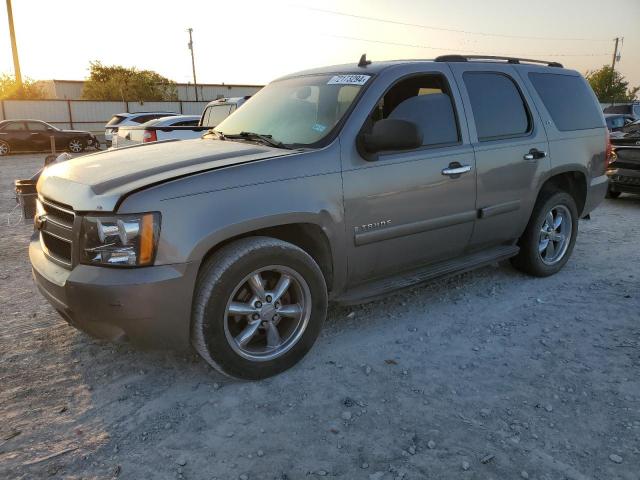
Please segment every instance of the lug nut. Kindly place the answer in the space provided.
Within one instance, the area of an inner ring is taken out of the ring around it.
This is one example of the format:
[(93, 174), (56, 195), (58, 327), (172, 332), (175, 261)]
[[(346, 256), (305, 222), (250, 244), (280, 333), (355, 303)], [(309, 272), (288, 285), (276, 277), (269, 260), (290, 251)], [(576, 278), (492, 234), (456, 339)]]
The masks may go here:
[(278, 314), (275, 314), (272, 319), (273, 321), (277, 321), (279, 318)]
[(269, 295), (266, 296), (266, 300), (269, 304), (272, 300), (272, 297)]
[(281, 305), (280, 302), (275, 302), (274, 306), (276, 307), (274, 308), (280, 308)]
[(256, 309), (257, 308), (261, 308), (262, 307), (262, 303), (260, 301), (256, 301), (254, 305)]
[(253, 320), (257, 320), (261, 317), (257, 314), (253, 314), (252, 317)]

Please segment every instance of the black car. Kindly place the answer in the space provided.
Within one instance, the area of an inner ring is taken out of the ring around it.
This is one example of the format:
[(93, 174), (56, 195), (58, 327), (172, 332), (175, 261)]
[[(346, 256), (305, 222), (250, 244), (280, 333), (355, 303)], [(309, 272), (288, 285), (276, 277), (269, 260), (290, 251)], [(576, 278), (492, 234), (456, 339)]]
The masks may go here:
[(613, 149), (615, 153), (613, 162), (607, 167), (607, 175), (609, 178), (609, 184), (607, 194), (607, 198), (617, 198), (622, 193), (629, 193), (640, 194), (640, 147), (617, 147)]
[(45, 122), (37, 120), (6, 120), (0, 122), (0, 157), (11, 153), (33, 151), (48, 151), (52, 148), (50, 137), (55, 137), (56, 150), (68, 150), (74, 153), (82, 152), (88, 145), (98, 148), (99, 143), (96, 137), (88, 131), (61, 130)]
[(636, 120), (636, 121), (628, 124), (611, 134), (611, 143), (615, 146), (640, 146), (640, 120)]

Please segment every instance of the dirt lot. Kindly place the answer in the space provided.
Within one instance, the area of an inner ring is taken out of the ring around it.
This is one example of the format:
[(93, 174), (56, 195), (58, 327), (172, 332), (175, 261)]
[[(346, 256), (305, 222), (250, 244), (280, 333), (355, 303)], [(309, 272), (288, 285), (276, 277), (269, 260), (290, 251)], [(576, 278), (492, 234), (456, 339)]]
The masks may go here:
[(128, 346), (97, 342), (68, 326), (39, 295), (31, 280), (26, 250), (31, 226), (8, 227), (6, 216), (13, 206), (12, 179), (31, 175), (43, 158), (26, 155), (0, 159), (0, 478), (255, 479), (295, 479), (327, 477), (350, 479), (640, 479), (640, 198), (623, 195), (618, 201), (606, 200), (589, 221), (582, 221), (573, 257), (561, 273), (549, 279), (530, 279), (505, 264), (408, 290), (385, 299), (355, 308), (332, 307), (322, 338), (301, 364), (276, 378), (254, 383), (232, 382), (219, 376), (194, 356), (136, 351)]

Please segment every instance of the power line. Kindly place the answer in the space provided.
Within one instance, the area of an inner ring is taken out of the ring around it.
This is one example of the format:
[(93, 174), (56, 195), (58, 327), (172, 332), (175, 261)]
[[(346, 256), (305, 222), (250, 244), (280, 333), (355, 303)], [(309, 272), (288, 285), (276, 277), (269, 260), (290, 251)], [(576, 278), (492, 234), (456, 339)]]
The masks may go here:
[(329, 14), (359, 19), (384, 23), (396, 25), (413, 27), (431, 30), (465, 34), (491, 37), (510, 38), (537, 40), (562, 41), (610, 41), (610, 39), (600, 38), (577, 38), (527, 36), (492, 33), (441, 27), (430, 25), (411, 23), (385, 19), (376, 17), (354, 14), (319, 8), (294, 5), (293, 6), (304, 9)]
[[(322, 35), (340, 39), (350, 40), (389, 45), (434, 50), (472, 54), (487, 55), (487, 51), (476, 51), (464, 49), (459, 49), (437, 46), (431, 46), (416, 44), (393, 42), (356, 37), (322, 33)], [(521, 53), (513, 54), (503, 54), (502, 55), (519, 57), (523, 56), (538, 57), (588, 57), (609, 56), (611, 53), (605, 53), (571, 54), (525, 54)]]

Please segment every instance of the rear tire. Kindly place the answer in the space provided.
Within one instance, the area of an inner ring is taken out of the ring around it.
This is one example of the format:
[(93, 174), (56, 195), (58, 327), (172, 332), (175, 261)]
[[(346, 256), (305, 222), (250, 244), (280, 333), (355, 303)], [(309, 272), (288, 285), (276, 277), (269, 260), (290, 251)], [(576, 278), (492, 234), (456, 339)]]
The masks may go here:
[(530, 219), (525, 231), (519, 241), (520, 250), (519, 254), (511, 259), (512, 264), (519, 270), (534, 276), (545, 277), (557, 273), (567, 262), (574, 247), (578, 231), (578, 214), (575, 201), (572, 196), (565, 192), (556, 190), (547, 190), (541, 192), (535, 205)]
[(273, 376), (295, 365), (310, 349), (319, 335), (327, 310), (327, 289), (321, 270), (311, 256), (295, 245), (268, 237), (248, 237), (224, 246), (204, 263), (198, 276), (193, 303), (191, 337), (193, 346), (206, 362), (225, 375), (237, 378), (255, 380)]
[(0, 156), (5, 156), (9, 155), (11, 151), (10, 147), (8, 143), (4, 141), (0, 141)]

